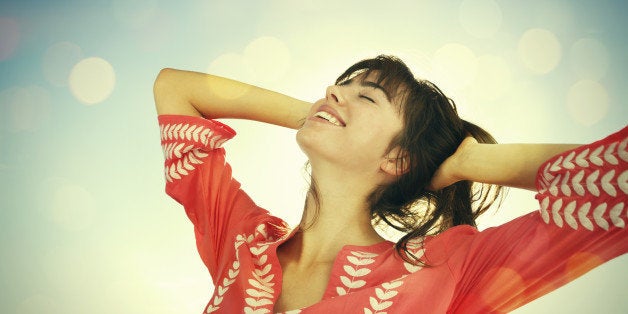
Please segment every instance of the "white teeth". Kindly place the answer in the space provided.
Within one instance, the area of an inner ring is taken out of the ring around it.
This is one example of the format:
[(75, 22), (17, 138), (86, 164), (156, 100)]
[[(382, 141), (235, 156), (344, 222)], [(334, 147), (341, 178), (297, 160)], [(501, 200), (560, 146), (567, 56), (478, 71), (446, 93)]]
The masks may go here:
[(323, 111), (319, 111), (313, 116), (319, 117), (328, 121), (335, 125), (339, 126), (343, 126), (342, 125), (334, 116), (327, 112)]

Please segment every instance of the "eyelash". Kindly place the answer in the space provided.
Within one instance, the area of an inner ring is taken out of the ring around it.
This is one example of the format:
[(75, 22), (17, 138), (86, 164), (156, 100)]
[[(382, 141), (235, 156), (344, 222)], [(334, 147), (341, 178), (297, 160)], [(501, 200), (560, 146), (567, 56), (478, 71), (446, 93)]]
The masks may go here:
[(375, 101), (371, 98), (367, 96), (360, 94), (359, 97), (362, 98), (363, 98), (371, 102), (371, 103), (375, 103)]

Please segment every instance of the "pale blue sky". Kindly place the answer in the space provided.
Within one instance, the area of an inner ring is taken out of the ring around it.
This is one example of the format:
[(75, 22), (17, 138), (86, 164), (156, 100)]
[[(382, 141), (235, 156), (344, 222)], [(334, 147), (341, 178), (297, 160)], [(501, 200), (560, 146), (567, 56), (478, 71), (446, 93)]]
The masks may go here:
[[(355, 1), (206, 1), (113, 0), (109, 1), (5, 1), (0, 4), (0, 191), (0, 313), (199, 313), (214, 289), (195, 249), (192, 228), (180, 206), (163, 194), (162, 157), (152, 97), (152, 83), (160, 68), (171, 67), (215, 73), (283, 92), (305, 100), (315, 101), (340, 72), (359, 59), (383, 53), (400, 55), (418, 75), (437, 82), (457, 103), (462, 116), (487, 128), (500, 142), (585, 142), (595, 140), (627, 124), (628, 46), (625, 17), (628, 11), (625, 1), (495, 1), (491, 0)], [(299, 220), (305, 186), (301, 169), (305, 159), (294, 142), (293, 131), (241, 121), (229, 122), (240, 135), (226, 146), (236, 176), (258, 203), (294, 224)], [(625, 313), (628, 309), (628, 259), (624, 256), (591, 272), (570, 285), (520, 309), (516, 313)], [(501, 209), (482, 220), (482, 227), (493, 225), (538, 208), (531, 193), (512, 191)]]

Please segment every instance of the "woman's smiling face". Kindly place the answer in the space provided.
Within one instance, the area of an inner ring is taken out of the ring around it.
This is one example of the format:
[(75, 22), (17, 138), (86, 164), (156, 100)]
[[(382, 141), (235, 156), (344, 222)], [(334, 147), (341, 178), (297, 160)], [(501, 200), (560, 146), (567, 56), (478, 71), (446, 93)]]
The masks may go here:
[(367, 75), (363, 74), (356, 75), (352, 78), (328, 87), (326, 93), (326, 97), (314, 103), (303, 126), (297, 133), (297, 142), (309, 158), (314, 168), (318, 160), (326, 160), (347, 170), (374, 171), (378, 169), (382, 159), (388, 152), (390, 144), (402, 129), (403, 124), (399, 105), (393, 103), (390, 93), (377, 83), (377, 75), (375, 71)]

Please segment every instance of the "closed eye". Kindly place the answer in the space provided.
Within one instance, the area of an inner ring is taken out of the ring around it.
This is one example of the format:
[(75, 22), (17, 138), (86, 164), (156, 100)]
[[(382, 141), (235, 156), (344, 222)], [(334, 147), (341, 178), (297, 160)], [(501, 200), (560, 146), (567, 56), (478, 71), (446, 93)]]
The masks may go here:
[(365, 95), (359, 95), (359, 97), (365, 99), (370, 102), (373, 103), (375, 103), (375, 101), (371, 98)]

